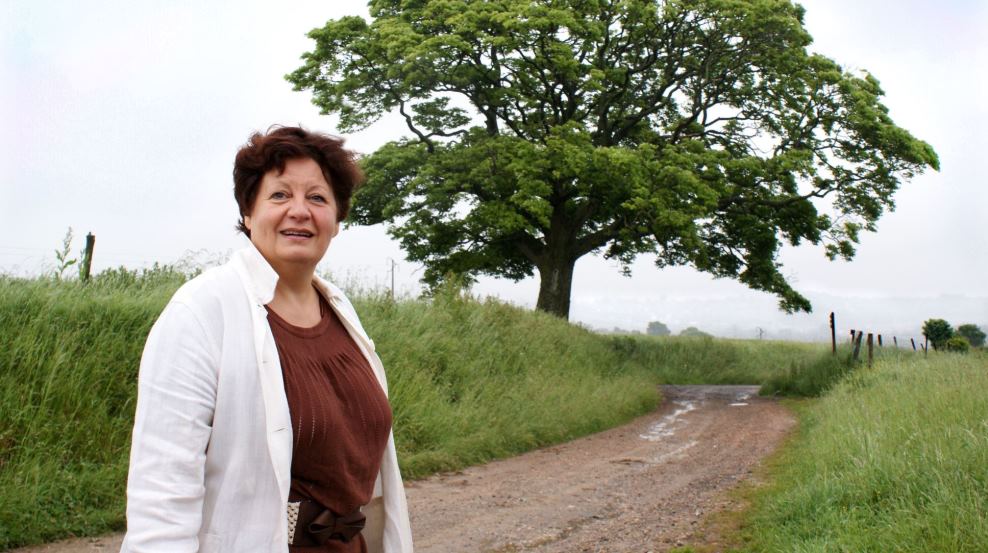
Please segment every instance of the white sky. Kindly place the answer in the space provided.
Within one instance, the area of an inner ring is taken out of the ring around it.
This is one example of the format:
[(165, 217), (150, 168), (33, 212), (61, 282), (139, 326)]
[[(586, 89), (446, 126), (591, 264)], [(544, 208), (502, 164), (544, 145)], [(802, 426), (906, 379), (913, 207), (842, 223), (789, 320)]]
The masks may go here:
[[(54, 251), (70, 225), (76, 233), (74, 252), (80, 251), (87, 231), (97, 236), (94, 270), (120, 265), (139, 267), (155, 262), (173, 262), (192, 250), (215, 256), (244, 244), (233, 230), (237, 215), (230, 174), (234, 152), (252, 131), (274, 123), (297, 124), (333, 133), (334, 117), (320, 116), (307, 93), (294, 92), (282, 76), (299, 66), (298, 57), (312, 45), (304, 33), (339, 15), (367, 13), (362, 2), (299, 1), (282, 3), (253, 1), (165, 2), (3, 0), (0, 9), (0, 271), (32, 275), (54, 264)], [(683, 268), (658, 270), (647, 257), (636, 262), (632, 279), (620, 276), (615, 265), (599, 258), (582, 258), (575, 275), (571, 319), (596, 327), (643, 329), (649, 320), (664, 320), (675, 332), (691, 324), (724, 335), (753, 336), (759, 326), (771, 336), (824, 337), (826, 312), (836, 308), (840, 321), (880, 332), (913, 333), (925, 318), (941, 315), (954, 323), (988, 324), (988, 233), (984, 232), (988, 191), (979, 169), (988, 147), (988, 2), (973, 0), (871, 2), (812, 0), (802, 2), (815, 49), (849, 68), (868, 69), (881, 81), (893, 120), (938, 150), (943, 170), (907, 182), (896, 196), (898, 208), (879, 222), (878, 234), (864, 235), (854, 262), (828, 262), (818, 246), (785, 250), (782, 257), (793, 285), (814, 300), (815, 315), (784, 316), (777, 310), (775, 297)], [(421, 271), (379, 227), (349, 227), (334, 242), (324, 263), (338, 278), (373, 287), (386, 284), (389, 257), (398, 260), (398, 289), (414, 294)], [(510, 282), (484, 278), (473, 290), (531, 307), (537, 296), (537, 281)], [(348, 138), (350, 147), (366, 153), (406, 132), (396, 121), (385, 121)]]

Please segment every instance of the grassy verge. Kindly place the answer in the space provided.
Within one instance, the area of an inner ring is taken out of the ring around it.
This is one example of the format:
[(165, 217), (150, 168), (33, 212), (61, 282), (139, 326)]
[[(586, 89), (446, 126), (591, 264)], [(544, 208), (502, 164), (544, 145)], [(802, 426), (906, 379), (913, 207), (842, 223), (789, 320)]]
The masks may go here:
[(798, 408), (802, 430), (770, 467), (772, 484), (751, 494), (753, 506), (744, 517), (746, 522), (740, 534), (745, 552), (928, 552), (933, 551), (988, 552), (988, 393), (988, 357), (983, 354), (961, 355), (929, 355), (886, 355), (877, 361), (875, 368), (858, 370), (821, 398)]

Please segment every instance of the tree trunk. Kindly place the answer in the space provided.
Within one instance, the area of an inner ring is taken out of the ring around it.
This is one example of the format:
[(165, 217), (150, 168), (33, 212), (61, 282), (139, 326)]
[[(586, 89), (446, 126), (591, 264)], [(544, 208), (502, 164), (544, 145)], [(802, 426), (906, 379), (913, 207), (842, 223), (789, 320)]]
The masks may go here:
[(537, 309), (553, 314), (564, 319), (568, 319), (571, 298), (572, 278), (574, 273), (575, 259), (556, 258), (548, 260), (539, 266), (540, 280), (540, 288), (537, 303)]

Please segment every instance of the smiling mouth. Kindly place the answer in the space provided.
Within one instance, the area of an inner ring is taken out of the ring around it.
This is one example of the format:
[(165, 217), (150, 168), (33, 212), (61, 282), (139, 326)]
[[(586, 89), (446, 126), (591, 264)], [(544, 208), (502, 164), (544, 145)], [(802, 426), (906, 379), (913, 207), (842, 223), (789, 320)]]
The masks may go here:
[(290, 237), (305, 238), (310, 238), (314, 235), (310, 232), (304, 231), (283, 231), (279, 234)]

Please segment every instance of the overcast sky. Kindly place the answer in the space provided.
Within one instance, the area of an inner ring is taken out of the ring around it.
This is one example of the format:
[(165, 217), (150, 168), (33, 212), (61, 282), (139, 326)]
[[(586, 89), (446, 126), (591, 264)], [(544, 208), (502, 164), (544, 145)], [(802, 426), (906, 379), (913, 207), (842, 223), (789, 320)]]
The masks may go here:
[[(334, 133), (334, 117), (319, 115), (308, 93), (294, 92), (282, 76), (299, 66), (299, 56), (312, 46), (305, 32), (343, 14), (367, 14), (364, 2), (317, 1), (275, 2), (247, 1), (175, 2), (2, 0), (0, 4), (0, 152), (0, 272), (33, 275), (54, 264), (54, 252), (69, 226), (76, 232), (75, 253), (89, 231), (97, 236), (94, 270), (121, 265), (136, 267), (177, 260), (195, 250), (206, 260), (244, 245), (233, 229), (237, 215), (230, 174), (233, 155), (251, 132), (281, 122)], [(828, 262), (818, 246), (784, 250), (785, 273), (796, 288), (814, 300), (814, 315), (785, 316), (777, 310), (775, 297), (683, 268), (657, 270), (648, 257), (638, 259), (631, 278), (622, 277), (613, 263), (588, 257), (577, 263), (571, 319), (599, 328), (643, 329), (649, 320), (665, 321), (675, 332), (691, 324), (724, 335), (753, 336), (760, 327), (771, 337), (825, 337), (827, 311), (838, 310), (839, 322), (887, 333), (913, 333), (926, 317), (943, 316), (955, 323), (988, 323), (988, 233), (988, 187), (981, 169), (988, 146), (988, 1), (969, 0), (877, 2), (814, 0), (802, 2), (815, 49), (849, 68), (872, 71), (886, 92), (885, 102), (895, 122), (935, 147), (943, 168), (907, 182), (896, 196), (897, 210), (880, 220), (877, 233), (864, 235), (854, 262)], [(421, 271), (379, 227), (349, 227), (334, 242), (324, 263), (337, 278), (373, 287), (386, 284), (388, 259), (396, 259), (398, 289), (416, 294)], [(473, 291), (531, 307), (537, 297), (537, 282), (483, 279)], [(396, 120), (386, 120), (347, 139), (350, 147), (366, 153), (406, 132)]]

